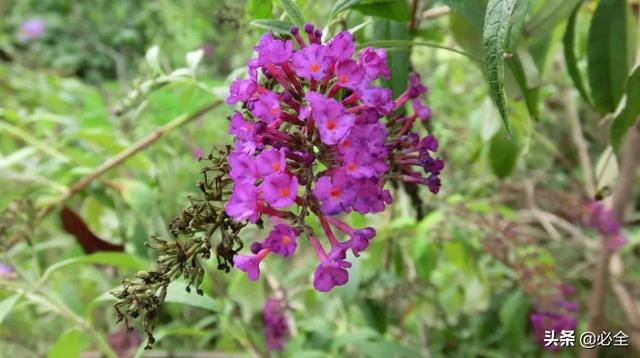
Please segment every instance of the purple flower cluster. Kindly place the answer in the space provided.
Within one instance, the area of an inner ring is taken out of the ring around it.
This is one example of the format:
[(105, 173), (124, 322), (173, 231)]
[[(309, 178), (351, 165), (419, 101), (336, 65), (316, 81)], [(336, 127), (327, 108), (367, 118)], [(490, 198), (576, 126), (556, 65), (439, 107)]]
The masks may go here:
[(576, 313), (578, 309), (578, 305), (574, 302), (569, 300), (569, 297), (573, 295), (575, 291), (572, 285), (565, 284), (561, 284), (550, 295), (539, 300), (536, 304), (535, 310), (528, 316), (532, 325), (534, 337), (539, 344), (546, 349), (556, 351), (560, 347), (553, 345), (546, 345), (544, 340), (546, 331), (555, 331), (555, 337), (559, 337), (562, 330), (568, 330), (575, 331), (577, 326)]
[(15, 277), (15, 272), (12, 266), (4, 263), (0, 262), (0, 279), (11, 279)]
[(281, 350), (289, 339), (290, 337), (290, 332), (288, 323), (282, 308), (281, 301), (270, 297), (266, 302), (263, 309), (264, 329), (264, 333), (267, 346), (270, 350)]
[(36, 19), (29, 19), (22, 23), (19, 28), (17, 36), (20, 41), (25, 42), (31, 41), (38, 38), (38, 37), (42, 36), (45, 30), (45, 24), (42, 20)]
[(586, 225), (602, 234), (607, 240), (607, 247), (609, 251), (614, 252), (620, 249), (626, 242), (626, 238), (622, 232), (620, 224), (612, 210), (608, 209), (601, 202), (593, 201), (588, 206), (588, 213), (585, 222)]
[[(252, 255), (235, 255), (234, 265), (246, 272), (251, 280), (259, 279), (259, 264), (269, 253), (287, 257), (294, 253), (298, 245), (297, 240), (304, 234), (316, 252), (319, 259), (313, 282), (316, 290), (325, 292), (348, 281), (348, 269), (352, 264), (345, 259), (349, 249), (356, 256), (365, 250), (376, 233), (373, 228), (355, 229), (340, 220), (337, 215), (354, 211), (363, 214), (382, 212), (393, 200), (385, 185), (390, 182), (406, 182), (423, 184), (434, 194), (441, 188), (439, 176), (445, 162), (434, 157), (439, 144), (433, 135), (422, 137), (411, 129), (417, 120), (429, 121), (432, 110), (419, 99), (427, 90), (416, 73), (410, 76), (407, 90), (394, 99), (390, 89), (373, 85), (378, 78), (388, 79), (390, 74), (384, 49), (366, 48), (356, 54), (354, 40), (350, 32), (342, 32), (323, 44), (321, 31), (308, 24), (303, 28), (308, 41), (304, 40), (298, 29), (293, 27), (289, 38), (277, 38), (270, 34), (263, 35), (255, 49), (257, 56), (248, 62), (248, 79), (237, 79), (231, 85), (227, 103), (243, 105), (230, 118), (229, 134), (235, 137), (234, 149), (229, 158), (232, 193), (225, 207), (226, 213), (235, 220), (261, 224), (265, 216), (271, 218), (275, 225), (264, 241), (256, 241), (251, 246)], [(305, 220), (309, 214), (317, 215), (329, 245), (327, 250)], [(340, 242), (334, 233), (336, 229), (350, 238)], [(413, 108), (412, 114), (400, 114), (408, 107)]]

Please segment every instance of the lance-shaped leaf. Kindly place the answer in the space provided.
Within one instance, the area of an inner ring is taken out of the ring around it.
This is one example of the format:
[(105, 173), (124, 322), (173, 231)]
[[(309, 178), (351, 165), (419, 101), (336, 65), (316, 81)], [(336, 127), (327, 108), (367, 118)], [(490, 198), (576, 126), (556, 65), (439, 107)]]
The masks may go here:
[(504, 80), (505, 54), (515, 46), (515, 40), (523, 23), (528, 5), (528, 0), (490, 0), (487, 6), (485, 17), (483, 35), (483, 40), (485, 56), (485, 62), (490, 90), (490, 94), (501, 116), (506, 128), (509, 133), (511, 132), (506, 104), (504, 88)]
[(296, 4), (294, 0), (280, 0), (280, 2), (288, 16), (294, 24), (300, 28), (304, 27), (305, 20), (300, 9)]
[(564, 54), (565, 61), (568, 73), (574, 85), (584, 100), (592, 106), (592, 103), (586, 88), (583, 82), (583, 79), (577, 64), (578, 60), (575, 53), (575, 34), (576, 20), (581, 4), (580, 2), (574, 9), (569, 18), (563, 38)]
[(640, 115), (640, 65), (635, 67), (632, 73), (629, 77), (626, 84), (626, 95), (623, 99), (622, 107), (617, 111), (610, 129), (610, 142), (616, 153), (619, 151), (621, 142), (623, 137), (629, 129), (636, 121)]
[(591, 88), (593, 102), (597, 110), (602, 113), (613, 112), (622, 96), (629, 68), (629, 35), (627, 31), (627, 0), (604, 0), (599, 2), (590, 25), (587, 54), (589, 83)]

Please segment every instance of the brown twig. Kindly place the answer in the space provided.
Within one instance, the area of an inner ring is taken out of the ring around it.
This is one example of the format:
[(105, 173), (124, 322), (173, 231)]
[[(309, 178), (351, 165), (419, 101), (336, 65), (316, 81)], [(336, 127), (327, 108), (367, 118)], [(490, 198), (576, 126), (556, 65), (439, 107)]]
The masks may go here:
[(593, 198), (595, 195), (596, 189), (593, 176), (593, 170), (588, 151), (587, 143), (584, 137), (580, 120), (580, 118), (573, 99), (567, 88), (563, 92), (562, 97), (565, 98), (565, 108), (568, 116), (571, 122), (571, 137), (578, 152), (578, 156), (583, 175), (584, 186), (589, 198)]
[(417, 17), (418, 1), (420, 0), (412, 0), (411, 13), (411, 17), (409, 27), (409, 32), (411, 33), (415, 32), (416, 29), (418, 24), (418, 15)]
[[(617, 182), (613, 190), (613, 197), (612, 210), (616, 218), (620, 222), (624, 222), (624, 216), (625, 210), (631, 197), (631, 192), (635, 179), (635, 174), (640, 158), (640, 120), (632, 127), (627, 135), (621, 157), (621, 168)], [(589, 309), (587, 330), (593, 332), (601, 332), (605, 327), (604, 304), (609, 282), (609, 266), (611, 259), (611, 254), (606, 246), (606, 241), (603, 239), (599, 259), (592, 280), (592, 286), (591, 295), (589, 301)], [(580, 356), (584, 358), (598, 357), (599, 346), (592, 349), (583, 349)]]
[(87, 175), (76, 182), (55, 202), (43, 209), (40, 214), (37, 221), (39, 221), (52, 212), (56, 207), (65, 202), (88, 186), (92, 182), (110, 170), (118, 166), (136, 154), (157, 141), (168, 132), (200, 117), (209, 111), (219, 106), (223, 102), (219, 101), (215, 101), (201, 108), (197, 111), (189, 115), (184, 115), (180, 116), (163, 126), (158, 128), (137, 142), (122, 151), (115, 156), (107, 160), (93, 170)]

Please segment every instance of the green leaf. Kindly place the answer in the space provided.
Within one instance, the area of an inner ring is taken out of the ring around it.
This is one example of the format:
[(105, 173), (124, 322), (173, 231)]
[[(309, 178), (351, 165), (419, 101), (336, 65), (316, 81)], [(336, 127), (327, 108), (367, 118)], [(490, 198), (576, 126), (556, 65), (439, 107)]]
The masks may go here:
[(589, 29), (587, 55), (588, 69), (588, 76), (593, 102), (597, 110), (603, 114), (614, 111), (624, 92), (624, 85), (629, 71), (629, 55), (627, 27), (627, 0), (601, 0), (596, 9)]
[(250, 22), (250, 26), (251, 25), (262, 28), (277, 34), (288, 34), (293, 24), (290, 22), (272, 19), (260, 19), (258, 20), (254, 20)]
[(478, 32), (483, 27), (484, 21), (484, 16), (487, 4), (486, 0), (476, 0), (472, 1), (466, 0), (443, 0), (443, 2), (457, 14), (463, 17), (477, 28)]
[(610, 141), (615, 152), (619, 152), (622, 139), (626, 133), (636, 121), (640, 115), (640, 65), (635, 67), (632, 73), (627, 80), (626, 85), (626, 95), (623, 100), (624, 101), (622, 109), (618, 111), (614, 118), (613, 122), (610, 129)]
[(0, 325), (8, 315), (20, 298), (21, 298), (22, 294), (16, 294), (6, 298), (0, 302)]
[(539, 118), (538, 102), (539, 100), (539, 74), (534, 62), (530, 55), (526, 50), (521, 50), (506, 61), (513, 75), (524, 98), (527, 109), (530, 115), (535, 119)]
[(361, 0), (353, 8), (363, 14), (401, 22), (410, 20), (410, 10), (408, 2), (405, 0)]
[(338, 0), (334, 5), (331, 10), (329, 14), (329, 19), (333, 19), (339, 13), (354, 7), (356, 5), (362, 1), (360, 0)]
[(504, 326), (506, 333), (507, 331), (509, 345), (513, 348), (521, 347), (524, 337), (527, 321), (527, 317), (528, 305), (524, 298), (523, 294), (520, 290), (516, 290), (506, 298), (499, 312), (500, 323)]
[(193, 288), (190, 293), (186, 291), (187, 286), (186, 283), (179, 281), (173, 281), (168, 287), (165, 302), (170, 302), (183, 304), (208, 310), (214, 312), (220, 312), (221, 308), (221, 304), (211, 297), (205, 294), (201, 295), (197, 294)]
[[(396, 50), (387, 52), (387, 60), (391, 75), (390, 81), (384, 81), (386, 86), (391, 87), (394, 98), (406, 90), (408, 81), (409, 69), (409, 57), (410, 53), (409, 48), (403, 46)], [(373, 26), (374, 38), (378, 40), (386, 40), (411, 42), (410, 37), (406, 23), (382, 19), (375, 19)]]
[(253, 19), (267, 19), (273, 17), (272, 10), (272, 0), (250, 0), (247, 6), (247, 11), (249, 15)]
[(365, 356), (372, 357), (416, 357), (421, 355), (417, 349), (403, 345), (399, 343), (391, 341), (363, 341), (358, 343), (357, 348), (357, 352), (363, 353)]
[(361, 300), (359, 306), (362, 311), (363, 315), (369, 326), (373, 328), (378, 332), (382, 334), (386, 331), (388, 324), (388, 318), (387, 311), (385, 305), (378, 301), (370, 298), (365, 298)]
[(280, 0), (280, 2), (288, 16), (295, 25), (302, 29), (305, 23), (305, 20), (300, 9), (296, 4), (294, 0)]
[(485, 57), (485, 62), (490, 90), (490, 94), (503, 120), (506, 129), (511, 134), (511, 130), (506, 105), (506, 101), (504, 89), (504, 58), (506, 53), (515, 46), (515, 39), (522, 24), (526, 10), (522, 10), (528, 6), (528, 0), (490, 0), (487, 6), (483, 32), (483, 38)]
[(592, 103), (587, 90), (584, 84), (583, 79), (578, 67), (578, 60), (575, 51), (575, 38), (576, 20), (581, 6), (580, 2), (574, 9), (569, 18), (563, 38), (564, 57), (568, 73), (574, 85), (579, 92), (585, 102), (592, 105)]
[(58, 262), (48, 267), (42, 276), (41, 281), (45, 281), (52, 273), (62, 268), (73, 265), (84, 264), (98, 264), (109, 265), (123, 269), (140, 270), (147, 266), (143, 261), (128, 253), (108, 252), (98, 252), (93, 254), (89, 255), (75, 257)]
[(567, 18), (571, 13), (583, 0), (564, 0), (560, 1), (556, 0), (549, 0), (541, 6), (541, 10), (534, 14), (525, 26), (525, 34), (544, 34), (551, 33), (556, 26), (567, 19)]
[(510, 175), (515, 167), (517, 161), (519, 146), (516, 137), (510, 135), (504, 131), (500, 131), (491, 139), (489, 150), (489, 155), (490, 165), (493, 172), (498, 178), (503, 179)]
[(64, 358), (79, 357), (83, 349), (87, 346), (88, 340), (82, 332), (78, 330), (71, 330), (59, 336), (55, 343), (49, 350), (47, 354), (47, 358)]

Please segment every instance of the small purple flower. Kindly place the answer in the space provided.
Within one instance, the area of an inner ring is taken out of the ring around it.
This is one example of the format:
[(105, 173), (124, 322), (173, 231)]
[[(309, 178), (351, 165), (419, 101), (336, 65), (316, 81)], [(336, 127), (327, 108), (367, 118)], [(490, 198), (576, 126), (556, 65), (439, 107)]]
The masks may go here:
[(430, 192), (434, 194), (438, 194), (440, 190), (441, 185), (441, 181), (439, 177), (436, 175), (432, 175), (427, 179), (426, 184), (428, 187)]
[(271, 250), (266, 248), (254, 255), (235, 255), (233, 259), (234, 266), (247, 273), (248, 277), (252, 282), (258, 279), (260, 274), (260, 270), (259, 265), (266, 255), (268, 255)]
[(349, 262), (341, 260), (337, 260), (325, 259), (319, 264), (314, 273), (313, 285), (316, 290), (322, 292), (328, 292), (336, 286), (341, 286), (348, 282), (348, 272), (345, 268), (352, 267)]
[(331, 63), (331, 59), (327, 54), (327, 50), (324, 46), (316, 44), (312, 44), (293, 54), (292, 61), (293, 66), (296, 73), (299, 76), (306, 79), (321, 80), (326, 76), (328, 69)]
[(364, 91), (362, 97), (364, 104), (373, 108), (381, 115), (389, 115), (393, 110), (394, 106), (391, 89), (385, 88), (371, 88)]
[(298, 184), (298, 180), (296, 176), (290, 176), (287, 174), (280, 174), (276, 175), (273, 175), (266, 177), (261, 185), (262, 192), (267, 203), (275, 208), (280, 208), (285, 207), (294, 203), (297, 195)]
[(289, 225), (283, 224), (277, 224), (272, 230), (265, 241), (263, 246), (270, 248), (273, 253), (286, 257), (290, 256), (296, 250), (297, 244), (296, 233)]
[(412, 101), (412, 106), (414, 111), (418, 118), (419, 118), (423, 121), (428, 121), (431, 117), (431, 108), (428, 106), (422, 105), (422, 103), (417, 99), (416, 99)]
[(352, 34), (347, 31), (339, 32), (328, 45), (329, 53), (333, 58), (336, 61), (350, 60), (353, 55), (355, 50), (355, 46)]
[(285, 155), (284, 148), (279, 149), (275, 149), (263, 150), (256, 158), (256, 166), (258, 171), (261, 176), (266, 177), (271, 175), (280, 174), (284, 173), (286, 168), (286, 160)]
[(258, 191), (256, 187), (242, 183), (239, 183), (233, 186), (233, 192), (229, 200), (225, 205), (225, 212), (234, 219), (239, 222), (248, 219), (250, 223), (255, 223), (257, 221), (259, 214), (257, 210), (257, 197)]
[(342, 212), (348, 212), (355, 198), (355, 193), (352, 189), (352, 181), (345, 175), (341, 173), (336, 173), (333, 177), (323, 176), (317, 180), (316, 184), (313, 190), (313, 194), (321, 203), (321, 211), (326, 215), (336, 215)]
[(234, 104), (238, 102), (244, 102), (249, 100), (253, 96), (257, 89), (257, 84), (253, 79), (245, 80), (239, 79), (232, 82), (230, 87), (230, 91), (229, 95), (226, 100), (226, 104)]
[(379, 77), (386, 79), (390, 79), (390, 72), (387, 64), (386, 55), (386, 51), (382, 48), (377, 50), (368, 46), (367, 48), (360, 52), (358, 61), (360, 65), (364, 67), (368, 78), (371, 80), (375, 80)]
[(311, 106), (313, 117), (315, 119), (320, 136), (323, 143), (331, 145), (337, 144), (349, 131), (355, 122), (355, 115), (344, 113), (344, 108), (342, 104), (331, 98), (327, 99), (319, 99), (314, 96), (306, 96)]
[(586, 221), (586, 225), (598, 231), (608, 239), (607, 244), (607, 248), (612, 252), (619, 250), (626, 242), (626, 238), (622, 232), (620, 224), (613, 211), (607, 208), (600, 202), (594, 201), (589, 206), (589, 212)]
[(409, 77), (409, 83), (408, 94), (409, 98), (413, 99), (417, 99), (420, 95), (427, 92), (427, 88), (422, 84), (420, 77), (417, 73), (411, 73)]
[(350, 176), (357, 178), (370, 178), (379, 176), (383, 174), (388, 170), (388, 166), (382, 158), (380, 159), (373, 154), (364, 150), (359, 152), (358, 149), (366, 149), (362, 146), (353, 146), (351, 150), (346, 153), (344, 157), (344, 171)]
[(264, 35), (263, 35), (255, 49), (258, 54), (258, 65), (276, 64), (280, 64), (288, 61), (292, 54), (293, 50), (292, 42), (289, 40), (284, 41), (282, 40), (274, 39), (270, 32)]
[(228, 133), (235, 136), (237, 139), (244, 140), (248, 140), (253, 141), (255, 138), (255, 126), (253, 123), (246, 121), (241, 113), (236, 111), (231, 117), (231, 121)]
[(365, 72), (364, 68), (358, 65), (356, 61), (350, 59), (339, 62), (336, 66), (336, 74), (337, 82), (340, 87), (346, 88), (354, 90), (360, 89), (366, 85), (365, 78)]
[(45, 24), (42, 20), (38, 19), (29, 19), (21, 24), (17, 35), (19, 40), (23, 42), (27, 42), (36, 39), (41, 36), (42, 36), (45, 30)]
[(267, 92), (260, 95), (257, 101), (253, 103), (253, 108), (250, 112), (257, 118), (262, 120), (268, 124), (272, 123), (279, 119), (281, 112), (280, 103), (278, 95), (272, 92)]
[(290, 337), (289, 325), (282, 309), (281, 301), (270, 297), (265, 303), (263, 310), (264, 330), (265, 339), (267, 346), (270, 350), (275, 350), (279, 351), (283, 349)]
[(569, 315), (545, 311), (537, 311), (530, 314), (529, 318), (533, 328), (533, 332), (534, 336), (540, 345), (544, 348), (551, 351), (558, 351), (560, 346), (552, 345), (545, 344), (545, 333), (551, 331), (555, 331), (555, 336), (558, 337), (563, 330), (575, 331), (577, 326), (577, 319)]
[(370, 227), (367, 228), (356, 230), (353, 233), (351, 237), (352, 242), (351, 245), (352, 250), (355, 256), (358, 257), (360, 252), (364, 251), (368, 248), (370, 240), (376, 235), (376, 230)]
[(196, 146), (192, 148), (192, 157), (195, 159), (199, 159), (202, 157), (203, 153), (202, 147)]
[(256, 164), (253, 158), (246, 154), (242, 152), (232, 152), (229, 157), (230, 171), (229, 176), (236, 182), (245, 183), (251, 185), (253, 185), (257, 179), (257, 173)]
[(10, 265), (0, 262), (0, 278), (6, 278), (4, 279), (11, 278), (15, 275), (15, 273), (13, 267)]
[(381, 189), (375, 179), (361, 179), (356, 181), (356, 198), (353, 204), (353, 209), (361, 214), (374, 213), (383, 211), (386, 205), (391, 203), (392, 199), (389, 191)]

